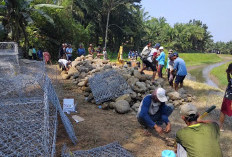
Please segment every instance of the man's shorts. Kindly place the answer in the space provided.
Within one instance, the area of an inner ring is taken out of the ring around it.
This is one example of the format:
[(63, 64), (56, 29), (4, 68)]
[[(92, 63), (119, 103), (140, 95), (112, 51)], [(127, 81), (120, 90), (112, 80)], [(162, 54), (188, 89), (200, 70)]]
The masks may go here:
[(183, 81), (185, 78), (185, 76), (181, 76), (177, 75), (176, 76), (175, 82), (176, 84), (183, 83)]
[(157, 71), (155, 64), (150, 62), (146, 59), (141, 60), (143, 61), (143, 63), (147, 66), (145, 67), (149, 67), (153, 70), (151, 71)]

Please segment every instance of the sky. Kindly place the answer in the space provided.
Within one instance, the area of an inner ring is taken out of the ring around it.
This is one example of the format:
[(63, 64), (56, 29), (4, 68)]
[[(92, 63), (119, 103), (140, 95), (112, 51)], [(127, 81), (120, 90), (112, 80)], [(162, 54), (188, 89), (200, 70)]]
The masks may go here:
[(141, 3), (143, 8), (148, 12), (150, 16), (155, 18), (164, 17), (167, 21), (172, 27), (175, 23), (188, 23), (192, 19), (200, 20), (208, 26), (208, 30), (213, 37), (214, 42), (221, 41), (225, 42), (232, 41), (232, 0), (142, 0)]

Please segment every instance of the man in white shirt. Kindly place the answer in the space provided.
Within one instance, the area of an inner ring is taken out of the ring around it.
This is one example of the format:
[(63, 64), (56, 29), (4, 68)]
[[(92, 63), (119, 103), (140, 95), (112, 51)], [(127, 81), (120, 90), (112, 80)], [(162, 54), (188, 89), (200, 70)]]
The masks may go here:
[(60, 59), (58, 60), (59, 66), (62, 70), (63, 71), (64, 70), (68, 71), (71, 65), (71, 61), (67, 61), (66, 59)]

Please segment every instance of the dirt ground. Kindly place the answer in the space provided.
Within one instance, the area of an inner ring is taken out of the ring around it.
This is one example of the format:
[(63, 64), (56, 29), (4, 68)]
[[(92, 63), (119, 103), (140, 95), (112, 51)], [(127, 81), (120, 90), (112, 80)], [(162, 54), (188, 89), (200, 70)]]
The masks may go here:
[[(170, 117), (170, 120), (172, 124), (172, 131), (168, 134), (158, 135), (155, 131), (151, 131), (153, 135), (149, 136), (144, 135), (144, 130), (137, 121), (135, 113), (131, 112), (127, 114), (120, 114), (116, 113), (112, 110), (105, 110), (99, 109), (97, 105), (86, 102), (84, 94), (69, 80), (62, 80), (55, 65), (51, 66), (48, 66), (48, 75), (52, 78), (54, 86), (56, 90), (61, 103), (62, 103), (63, 98), (74, 98), (77, 105), (77, 113), (73, 113), (68, 116), (71, 121), (75, 131), (78, 141), (77, 146), (73, 145), (67, 134), (60, 119), (59, 121), (58, 132), (56, 146), (57, 156), (60, 156), (63, 144), (67, 144), (71, 151), (78, 150), (86, 150), (108, 144), (117, 141), (125, 148), (135, 156), (140, 157), (160, 157), (162, 151), (167, 149), (174, 150), (174, 147), (168, 146), (166, 138), (173, 139), (175, 138), (175, 134), (177, 130), (185, 126), (184, 122), (180, 119), (179, 108), (176, 108)], [(187, 82), (188, 86), (184, 88), (191, 94), (195, 94), (197, 97), (193, 103), (197, 105), (202, 113), (207, 108), (206, 97), (203, 93), (208, 93), (209, 90), (218, 90), (205, 88), (194, 89), (195, 84), (191, 82)], [(232, 141), (231, 126), (228, 121), (226, 123), (225, 132), (222, 133), (221, 138), (221, 144), (224, 156), (225, 157), (232, 157), (232, 151), (230, 148)], [(85, 119), (83, 122), (77, 123), (72, 119), (71, 115), (77, 115), (82, 117)], [(219, 111), (218, 108), (215, 115), (211, 116), (212, 119), (218, 119)]]

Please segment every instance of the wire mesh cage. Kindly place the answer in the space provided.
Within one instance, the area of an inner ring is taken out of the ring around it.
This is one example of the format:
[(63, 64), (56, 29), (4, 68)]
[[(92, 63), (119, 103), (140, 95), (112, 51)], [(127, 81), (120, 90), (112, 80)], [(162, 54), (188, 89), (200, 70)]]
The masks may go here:
[(57, 129), (57, 113), (59, 112), (68, 134), (74, 144), (77, 140), (71, 123), (62, 110), (58, 98), (50, 80), (46, 73), (46, 68), (44, 62), (18, 60), (17, 44), (13, 43), (0, 43), (0, 52), (1, 56), (0, 61), (0, 87), (0, 131), (0, 156), (55, 156), (55, 149)]
[(121, 146), (118, 142), (114, 142), (104, 146), (99, 147), (84, 151), (75, 151), (71, 152), (64, 144), (64, 146), (62, 150), (62, 157), (133, 157), (133, 155)]
[(90, 87), (93, 94), (95, 100), (97, 104), (116, 98), (124, 94), (130, 93), (132, 91), (130, 87), (127, 83), (125, 79), (115, 70), (111, 70), (95, 74), (94, 76), (89, 79)]

